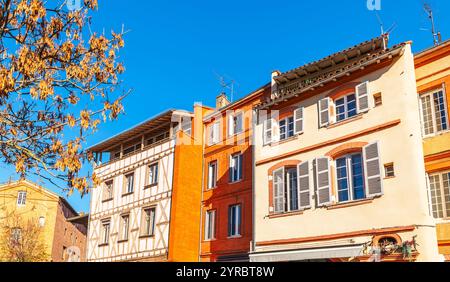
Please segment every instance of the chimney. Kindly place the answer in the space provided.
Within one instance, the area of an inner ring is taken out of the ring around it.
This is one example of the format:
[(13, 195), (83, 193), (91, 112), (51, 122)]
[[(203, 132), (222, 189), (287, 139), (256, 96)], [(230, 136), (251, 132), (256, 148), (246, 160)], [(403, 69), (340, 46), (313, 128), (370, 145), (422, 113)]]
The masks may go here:
[(224, 107), (231, 103), (230, 102), (227, 97), (225, 93), (223, 92), (218, 96), (216, 98), (216, 109), (219, 109)]

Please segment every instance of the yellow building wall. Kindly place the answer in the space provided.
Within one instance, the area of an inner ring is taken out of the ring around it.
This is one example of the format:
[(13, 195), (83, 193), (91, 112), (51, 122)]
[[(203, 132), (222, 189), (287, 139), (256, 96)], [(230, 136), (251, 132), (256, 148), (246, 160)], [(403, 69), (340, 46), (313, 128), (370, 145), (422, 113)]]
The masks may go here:
[[(23, 184), (12, 184), (8, 187), (0, 188), (0, 219), (3, 223), (7, 214), (14, 212), (21, 217), (21, 219), (25, 221), (32, 220), (39, 224), (39, 218), (44, 215), (45, 219), (45, 223), (42, 234), (43, 238), (42, 239), (45, 243), (47, 249), (48, 259), (50, 262), (51, 258), (53, 241), (53, 237), (55, 225), (58, 202), (57, 198), (50, 195), (43, 191), (38, 191)], [(18, 206), (17, 202), (18, 191), (27, 191), (25, 206)], [(3, 224), (0, 224), (0, 232), (3, 233)], [(0, 252), (0, 261), (3, 260), (3, 254)]]

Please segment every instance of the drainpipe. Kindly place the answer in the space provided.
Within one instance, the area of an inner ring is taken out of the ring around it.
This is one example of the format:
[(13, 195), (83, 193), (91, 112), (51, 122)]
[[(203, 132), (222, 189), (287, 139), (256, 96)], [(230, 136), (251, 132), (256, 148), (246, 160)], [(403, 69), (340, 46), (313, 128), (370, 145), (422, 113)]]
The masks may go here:
[(256, 166), (255, 159), (255, 132), (257, 121), (257, 110), (252, 110), (252, 124), (251, 122), (252, 129), (251, 127), (252, 132), (251, 143), (250, 145), (252, 149), (252, 240), (250, 253), (254, 252), (256, 247), (255, 236), (255, 202), (256, 198), (255, 193), (256, 192), (255, 177)]

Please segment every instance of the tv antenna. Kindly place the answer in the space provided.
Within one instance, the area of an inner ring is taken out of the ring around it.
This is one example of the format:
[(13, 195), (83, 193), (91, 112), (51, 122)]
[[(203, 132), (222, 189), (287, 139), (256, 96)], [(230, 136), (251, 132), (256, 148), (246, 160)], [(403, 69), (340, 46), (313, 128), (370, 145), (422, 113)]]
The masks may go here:
[(430, 5), (426, 3), (424, 3), (423, 7), (425, 12), (426, 12), (431, 23), (431, 30), (433, 38), (433, 42), (435, 46), (440, 44), (442, 41), (441, 34), (440, 32), (436, 32), (434, 18), (433, 11)]
[[(386, 30), (384, 28), (384, 24), (381, 18), (381, 17), (377, 11), (375, 11), (375, 14), (379, 23), (380, 27), (381, 36), (388, 35), (397, 27), (397, 24), (394, 22), (390, 28)], [(385, 39), (383, 39), (384, 49), (388, 48), (386, 47), (387, 43)]]
[(226, 93), (226, 90), (229, 90), (230, 96), (230, 102), (233, 102), (233, 100), (235, 89), (235, 84), (237, 84), (235, 80), (226, 75), (221, 75), (214, 71), (214, 73), (218, 79), (221, 86), (221, 91), (222, 93)]

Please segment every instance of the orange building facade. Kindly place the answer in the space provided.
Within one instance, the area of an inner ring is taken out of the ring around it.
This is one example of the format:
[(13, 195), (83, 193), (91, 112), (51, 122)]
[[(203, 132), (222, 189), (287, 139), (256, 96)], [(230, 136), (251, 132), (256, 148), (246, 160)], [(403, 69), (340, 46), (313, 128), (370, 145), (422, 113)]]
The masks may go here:
[(423, 51), (415, 55), (415, 66), (420, 108), (425, 162), (425, 167), (428, 182), (430, 210), (437, 222), (437, 233), (439, 249), (440, 254), (444, 255), (446, 260), (450, 261), (450, 132), (449, 127), (450, 75), (450, 41), (446, 41), (438, 46), (433, 47)]
[(252, 202), (253, 164), (252, 132), (253, 108), (259, 101), (260, 97), (270, 90), (267, 85), (233, 103), (229, 103), (224, 94), (217, 97), (216, 109), (205, 116), (204, 121), (205, 140), (204, 159), (204, 171), (202, 195), (202, 220), (200, 254), (200, 261), (247, 261), (253, 232)]

